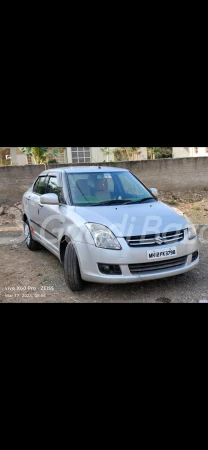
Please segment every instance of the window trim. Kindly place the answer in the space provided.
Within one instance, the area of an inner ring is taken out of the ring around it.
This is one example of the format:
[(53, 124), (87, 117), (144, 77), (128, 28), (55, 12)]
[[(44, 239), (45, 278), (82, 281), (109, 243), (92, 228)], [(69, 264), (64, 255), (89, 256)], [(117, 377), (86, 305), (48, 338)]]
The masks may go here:
[[(48, 180), (47, 184), (46, 189), (47, 190), (49, 183), (50, 178), (56, 178), (57, 180), (57, 187), (58, 185), (58, 179), (57, 175), (48, 175)], [(45, 193), (49, 193), (51, 192), (47, 192)]]

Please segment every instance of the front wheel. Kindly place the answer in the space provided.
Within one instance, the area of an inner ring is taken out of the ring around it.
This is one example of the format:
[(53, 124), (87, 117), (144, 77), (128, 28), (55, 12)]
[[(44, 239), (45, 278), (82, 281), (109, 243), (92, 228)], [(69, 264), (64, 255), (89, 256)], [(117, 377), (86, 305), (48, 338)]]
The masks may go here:
[(34, 240), (33, 239), (30, 227), (28, 221), (26, 221), (25, 224), (24, 229), (25, 235), (25, 239), (27, 247), (29, 250), (34, 251), (40, 248), (40, 247), (39, 243)]
[(85, 284), (81, 277), (80, 269), (78, 259), (73, 244), (70, 242), (67, 246), (65, 253), (64, 262), (64, 268), (65, 280), (68, 287), (73, 291), (79, 291), (83, 290)]

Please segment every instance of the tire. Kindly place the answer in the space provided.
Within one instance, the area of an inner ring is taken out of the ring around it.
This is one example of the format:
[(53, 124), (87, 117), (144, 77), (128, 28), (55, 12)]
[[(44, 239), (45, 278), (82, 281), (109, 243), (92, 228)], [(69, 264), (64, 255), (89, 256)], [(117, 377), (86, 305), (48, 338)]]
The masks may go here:
[(25, 232), (25, 237), (27, 248), (32, 251), (34, 251), (40, 249), (40, 247), (39, 243), (34, 240), (33, 239), (31, 231), (28, 220), (26, 220), (24, 228)]
[(85, 284), (81, 277), (80, 269), (78, 260), (74, 247), (72, 243), (68, 243), (65, 253), (64, 260), (64, 270), (65, 280), (68, 287), (73, 291), (79, 291), (83, 290)]

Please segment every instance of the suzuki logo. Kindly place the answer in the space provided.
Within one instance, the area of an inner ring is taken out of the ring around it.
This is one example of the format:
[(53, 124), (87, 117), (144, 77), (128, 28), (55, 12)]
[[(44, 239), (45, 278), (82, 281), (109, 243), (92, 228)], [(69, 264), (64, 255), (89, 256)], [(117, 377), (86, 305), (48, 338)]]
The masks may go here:
[(155, 243), (159, 245), (162, 245), (163, 243), (164, 242), (162, 237), (158, 236), (155, 240)]

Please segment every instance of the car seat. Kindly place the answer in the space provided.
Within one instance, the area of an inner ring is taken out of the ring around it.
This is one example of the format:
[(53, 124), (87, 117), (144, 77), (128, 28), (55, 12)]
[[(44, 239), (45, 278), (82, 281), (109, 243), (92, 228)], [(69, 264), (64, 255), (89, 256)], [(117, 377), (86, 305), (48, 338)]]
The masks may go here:
[(107, 180), (103, 178), (96, 181), (95, 186), (95, 195), (98, 200), (105, 201), (111, 200), (111, 196), (109, 191), (107, 191), (108, 185)]

